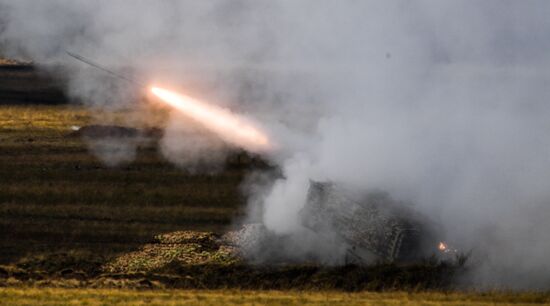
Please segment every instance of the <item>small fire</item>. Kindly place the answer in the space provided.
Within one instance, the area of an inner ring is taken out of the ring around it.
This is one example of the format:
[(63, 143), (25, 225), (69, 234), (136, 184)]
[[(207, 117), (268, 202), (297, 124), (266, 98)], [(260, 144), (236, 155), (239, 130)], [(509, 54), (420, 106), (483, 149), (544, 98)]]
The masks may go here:
[(438, 249), (441, 253), (446, 254), (457, 254), (458, 252), (458, 250), (448, 245), (447, 243), (443, 242), (439, 242), (438, 247)]
[(219, 136), (227, 142), (253, 152), (264, 152), (270, 150), (273, 146), (265, 133), (255, 126), (248, 119), (233, 113), (227, 109), (208, 104), (183, 94), (177, 93), (164, 89), (156, 87), (152, 87), (151, 92), (161, 100), (171, 106), (200, 123), (205, 127)]

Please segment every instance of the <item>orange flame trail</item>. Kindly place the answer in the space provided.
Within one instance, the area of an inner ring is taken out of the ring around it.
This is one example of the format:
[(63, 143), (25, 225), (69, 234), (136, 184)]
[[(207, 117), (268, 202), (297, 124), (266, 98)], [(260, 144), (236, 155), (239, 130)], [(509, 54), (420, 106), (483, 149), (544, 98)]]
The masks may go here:
[(227, 142), (253, 152), (264, 152), (272, 148), (272, 146), (266, 134), (243, 117), (237, 115), (226, 109), (212, 105), (207, 104), (188, 96), (157, 87), (152, 87), (150, 91), (164, 102), (192, 118), (203, 125), (208, 129), (218, 135)]

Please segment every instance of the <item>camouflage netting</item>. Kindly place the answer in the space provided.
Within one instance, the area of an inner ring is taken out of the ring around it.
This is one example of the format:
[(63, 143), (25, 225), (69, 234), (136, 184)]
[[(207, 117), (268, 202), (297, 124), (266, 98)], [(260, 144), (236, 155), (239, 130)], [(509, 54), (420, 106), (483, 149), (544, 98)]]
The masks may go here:
[(332, 248), (331, 254), (342, 246), (348, 250), (343, 261), (332, 261), (331, 264), (341, 263), (370, 264), (382, 261), (387, 262), (409, 262), (421, 260), (433, 254), (438, 243), (434, 236), (434, 231), (429, 221), (411, 210), (396, 202), (383, 193), (372, 193), (365, 196), (355, 196), (333, 184), (311, 182), (306, 205), (301, 212), (302, 222), (309, 230), (298, 235), (277, 235), (271, 232), (262, 224), (245, 224), (240, 230), (227, 233), (222, 236), (206, 232), (181, 231), (156, 236), (154, 242), (143, 246), (140, 250), (123, 255), (104, 266), (106, 272), (146, 272), (155, 270), (170, 264), (185, 265), (216, 264), (231, 264), (240, 262), (278, 264), (297, 264), (301, 263), (324, 264), (323, 260), (319, 255), (320, 251), (299, 248), (304, 243), (317, 242), (317, 248), (327, 245)]
[(300, 247), (304, 242), (312, 243), (309, 241), (319, 238), (313, 233), (308, 237), (301, 235), (278, 235), (268, 230), (263, 224), (257, 223), (243, 225), (240, 230), (227, 233), (223, 237), (226, 242), (236, 247), (242, 257), (250, 264), (267, 264), (271, 265), (290, 264), (307, 264), (320, 263), (317, 251), (304, 249)]
[(185, 265), (220, 264), (224, 265), (233, 264), (241, 260), (238, 250), (233, 246), (225, 242), (222, 238), (215, 234), (210, 232), (179, 231), (155, 236), (153, 243), (147, 244), (137, 251), (125, 254), (104, 265), (103, 269), (105, 272), (116, 273), (147, 272), (158, 269), (170, 264)]
[[(355, 196), (333, 184), (311, 182), (307, 202), (301, 213), (303, 224), (308, 227), (302, 235), (277, 235), (271, 232), (262, 224), (248, 224), (238, 230), (221, 235), (210, 232), (180, 231), (156, 235), (151, 242), (134, 251), (111, 257), (101, 257), (96, 254), (75, 252), (33, 255), (12, 265), (0, 266), (0, 285), (20, 285), (90, 287), (169, 288), (315, 289), (378, 290), (417, 288), (449, 288), (455, 274), (464, 264), (466, 257), (462, 257), (455, 261), (439, 260), (434, 257), (425, 261), (426, 243), (435, 245), (431, 223), (408, 208), (394, 201), (384, 193), (372, 193), (365, 196)], [(338, 264), (325, 264), (315, 253), (322, 253), (317, 247), (328, 247), (330, 253), (337, 253), (335, 246), (327, 237), (327, 233), (338, 235), (355, 259)], [(305, 248), (309, 253), (300, 253), (301, 246), (314, 240), (322, 243)]]
[[(241, 230), (227, 234), (225, 239), (238, 248), (250, 262), (289, 263), (305, 262), (321, 263), (328, 258), (317, 257), (314, 250), (306, 250), (300, 247), (305, 243), (313, 245), (317, 248), (328, 246), (333, 249), (329, 253), (337, 253), (337, 249), (344, 248), (343, 260), (331, 260), (332, 264), (344, 263), (369, 264), (380, 262), (409, 262), (418, 261), (439, 253), (436, 248), (439, 242), (435, 224), (425, 217), (416, 212), (409, 205), (394, 200), (385, 192), (372, 192), (365, 194), (356, 194), (332, 183), (323, 183), (311, 181), (306, 203), (300, 214), (302, 223), (306, 228), (296, 235), (277, 235), (271, 232), (263, 224), (251, 224), (243, 226)], [(317, 253), (328, 253), (319, 249)]]
[[(85, 252), (59, 252), (51, 254), (33, 255), (17, 263), (10, 265), (0, 265), (0, 286), (35, 286), (89, 288), (142, 288), (235, 289), (304, 290), (399, 290), (446, 289), (451, 288), (453, 277), (461, 270), (459, 265), (434, 261), (403, 265), (388, 264), (366, 265), (327, 266), (320, 264), (281, 264), (251, 265), (249, 261), (244, 261), (240, 250), (249, 243), (256, 247), (258, 243), (269, 242), (272, 235), (261, 225), (249, 225), (238, 231), (221, 236), (210, 232), (179, 231), (156, 236), (152, 242), (133, 252), (125, 253), (114, 258), (105, 258), (97, 254)], [(268, 251), (274, 250), (278, 246), (266, 245)]]
[(371, 262), (378, 259), (391, 262), (396, 261), (413, 261), (428, 256), (435, 251), (438, 242), (434, 224), (402, 203), (397, 202), (391, 199), (388, 194), (381, 192), (374, 192), (364, 195), (356, 195), (332, 183), (311, 182), (308, 192), (307, 202), (301, 213), (302, 221), (305, 226), (322, 235), (325, 232), (333, 232), (337, 234), (347, 243), (351, 246), (349, 251), (351, 255), (356, 257), (359, 262)]

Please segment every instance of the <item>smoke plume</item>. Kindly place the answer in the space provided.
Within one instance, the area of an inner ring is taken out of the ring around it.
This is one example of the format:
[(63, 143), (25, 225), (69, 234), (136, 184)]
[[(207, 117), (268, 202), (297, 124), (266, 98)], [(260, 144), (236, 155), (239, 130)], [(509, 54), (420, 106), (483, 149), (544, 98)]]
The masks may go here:
[[(52, 0), (48, 1), (0, 0), (0, 52), (10, 56), (30, 58), (42, 65), (64, 65), (70, 76), (67, 86), (72, 97), (94, 106), (130, 105), (137, 91), (64, 56), (65, 49), (76, 52), (147, 82), (163, 84), (233, 110), (263, 123), (280, 147), (266, 157), (281, 167), (285, 177), (250, 186), (251, 218), (258, 218), (272, 231), (286, 235), (302, 231), (297, 214), (304, 203), (309, 179), (335, 181), (359, 191), (378, 189), (388, 191), (394, 198), (415, 203), (414, 207), (443, 225), (449, 241), (462, 250), (472, 250), (477, 263), (469, 283), (518, 288), (550, 288), (550, 237), (550, 136), (549, 69), (550, 59), (550, 4), (546, 1), (370, 1), (281, 0), (277, 1), (162, 1)], [(216, 162), (226, 149), (218, 142), (204, 139), (182, 142), (177, 120), (170, 120), (161, 149), (172, 160), (182, 165), (194, 165), (197, 157), (211, 151)], [(331, 250), (318, 249), (319, 256)]]

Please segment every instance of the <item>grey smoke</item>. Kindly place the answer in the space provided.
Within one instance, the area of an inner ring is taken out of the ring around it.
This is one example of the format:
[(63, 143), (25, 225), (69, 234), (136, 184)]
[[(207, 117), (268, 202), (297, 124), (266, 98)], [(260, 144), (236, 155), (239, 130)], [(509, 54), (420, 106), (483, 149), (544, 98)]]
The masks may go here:
[[(62, 56), (66, 48), (118, 69), (126, 69), (141, 80), (167, 84), (260, 121), (282, 147), (268, 157), (282, 168), (284, 178), (251, 187), (251, 218), (260, 218), (271, 231), (288, 235), (302, 230), (296, 214), (304, 204), (308, 179), (335, 181), (357, 190), (384, 189), (397, 199), (416, 202), (416, 208), (443, 224), (450, 241), (462, 250), (473, 250), (478, 263), (468, 283), (526, 288), (550, 288), (550, 264), (546, 258), (550, 250), (550, 137), (549, 71), (550, 65), (550, 4), (546, 1), (356, 1), (315, 1), (311, 0), (249, 1), (60, 1), (0, 0), (0, 41), (3, 54), (28, 57), (46, 65), (62, 64), (70, 69), (69, 94), (91, 105), (130, 104), (135, 90), (118, 84)], [(182, 150), (180, 137), (169, 128), (162, 149), (173, 161), (193, 164), (194, 152), (203, 152), (207, 142)]]
[(87, 139), (85, 140), (92, 152), (106, 165), (112, 167), (130, 162), (135, 159), (138, 144), (138, 140), (129, 138), (128, 139), (120, 138), (104, 138), (102, 139)]
[(223, 169), (226, 155), (229, 150), (227, 145), (213, 135), (208, 134), (202, 129), (196, 127), (189, 119), (178, 113), (174, 113), (170, 117), (164, 132), (164, 136), (160, 142), (160, 147), (161, 151), (168, 160), (192, 173), (202, 172), (211, 173), (215, 173)]

